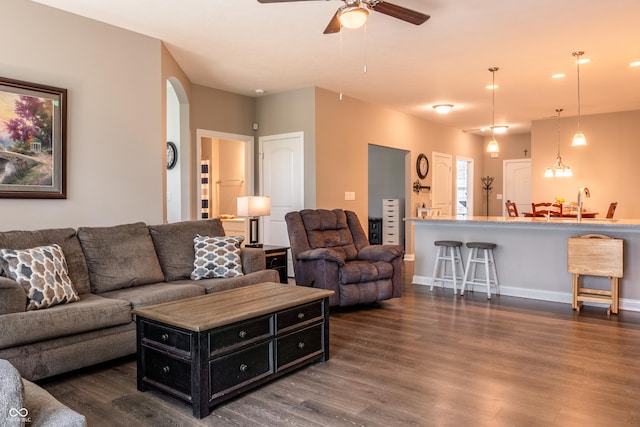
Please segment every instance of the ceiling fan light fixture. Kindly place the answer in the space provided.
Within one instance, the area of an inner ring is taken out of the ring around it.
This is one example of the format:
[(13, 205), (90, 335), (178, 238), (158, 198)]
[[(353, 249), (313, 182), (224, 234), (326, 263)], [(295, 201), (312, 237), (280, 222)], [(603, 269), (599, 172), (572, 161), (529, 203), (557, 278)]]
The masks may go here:
[(439, 105), (434, 105), (433, 107), (438, 114), (447, 114), (452, 110), (453, 106), (452, 104), (437, 104)]
[(345, 6), (339, 10), (339, 20), (341, 25), (346, 28), (351, 29), (355, 29), (359, 28), (363, 26), (367, 20), (368, 16), (368, 10), (360, 5), (354, 6)]

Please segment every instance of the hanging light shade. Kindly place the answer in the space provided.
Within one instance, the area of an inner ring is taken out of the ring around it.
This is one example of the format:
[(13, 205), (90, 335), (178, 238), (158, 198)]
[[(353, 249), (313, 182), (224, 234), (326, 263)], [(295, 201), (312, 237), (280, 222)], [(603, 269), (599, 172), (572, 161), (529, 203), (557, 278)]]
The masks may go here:
[(572, 146), (586, 146), (587, 144), (585, 135), (582, 133), (580, 125), (581, 112), (580, 85), (580, 57), (585, 53), (582, 51), (572, 52), (572, 56), (576, 57), (577, 77), (577, 83), (578, 117), (578, 129), (576, 133), (573, 138)]
[(492, 92), (492, 127), (491, 125), (492, 133), (492, 138), (487, 147), (487, 153), (491, 153), (491, 157), (497, 157), (499, 152), (499, 145), (495, 138), (496, 129), (495, 128), (495, 87), (496, 89), (495, 80), (495, 72), (500, 69), (497, 67), (493, 67), (488, 69), (492, 74), (492, 84), (491, 88)]
[(342, 26), (349, 29), (355, 29), (359, 28), (364, 25), (367, 20), (368, 16), (368, 10), (360, 5), (360, 2), (356, 2), (356, 5), (346, 6), (342, 7), (339, 12), (339, 20)]
[(560, 113), (564, 110), (560, 108), (561, 109), (556, 109), (557, 115), (556, 121), (557, 127), (557, 156), (553, 165), (545, 170), (544, 176), (545, 178), (560, 177), (572, 177), (572, 172), (571, 168), (563, 163), (560, 153), (560, 123), (559, 121), (560, 117)]

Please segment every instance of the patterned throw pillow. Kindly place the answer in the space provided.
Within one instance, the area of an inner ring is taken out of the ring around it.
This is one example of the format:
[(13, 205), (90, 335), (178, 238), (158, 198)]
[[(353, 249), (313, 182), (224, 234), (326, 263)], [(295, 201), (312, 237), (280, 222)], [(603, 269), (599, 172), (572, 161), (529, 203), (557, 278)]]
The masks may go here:
[(43, 309), (56, 305), (78, 301), (79, 297), (69, 277), (67, 263), (61, 248), (58, 244), (21, 250), (0, 249), (0, 254), (2, 265), (7, 276), (21, 284), (27, 293), (28, 301), (27, 310)]
[(212, 237), (196, 235), (194, 239), (195, 258), (193, 264), (194, 268), (190, 276), (192, 280), (197, 280), (209, 278), (223, 278), (243, 276), (240, 254), (240, 246), (244, 239), (242, 236), (232, 236)]

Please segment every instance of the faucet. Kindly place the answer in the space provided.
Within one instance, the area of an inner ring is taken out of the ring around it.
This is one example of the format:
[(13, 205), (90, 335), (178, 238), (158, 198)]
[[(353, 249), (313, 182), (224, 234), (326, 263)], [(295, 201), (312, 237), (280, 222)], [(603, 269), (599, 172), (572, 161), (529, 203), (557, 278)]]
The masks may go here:
[(577, 222), (581, 222), (582, 218), (582, 208), (583, 204), (582, 199), (582, 194), (584, 193), (585, 198), (589, 198), (590, 196), (590, 190), (586, 187), (584, 187), (579, 190), (577, 199), (578, 207), (577, 218)]

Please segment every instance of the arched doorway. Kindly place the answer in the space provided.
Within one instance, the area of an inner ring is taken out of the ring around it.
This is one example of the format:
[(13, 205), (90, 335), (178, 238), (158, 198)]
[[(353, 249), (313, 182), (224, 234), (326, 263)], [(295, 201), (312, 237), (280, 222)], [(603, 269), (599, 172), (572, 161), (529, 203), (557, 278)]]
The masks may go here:
[(174, 167), (166, 171), (166, 218), (168, 223), (191, 219), (190, 190), (191, 186), (190, 173), (191, 155), (189, 129), (189, 105), (186, 93), (180, 81), (174, 77), (170, 77), (166, 83), (166, 130), (167, 142), (173, 142), (177, 148), (178, 158)]

